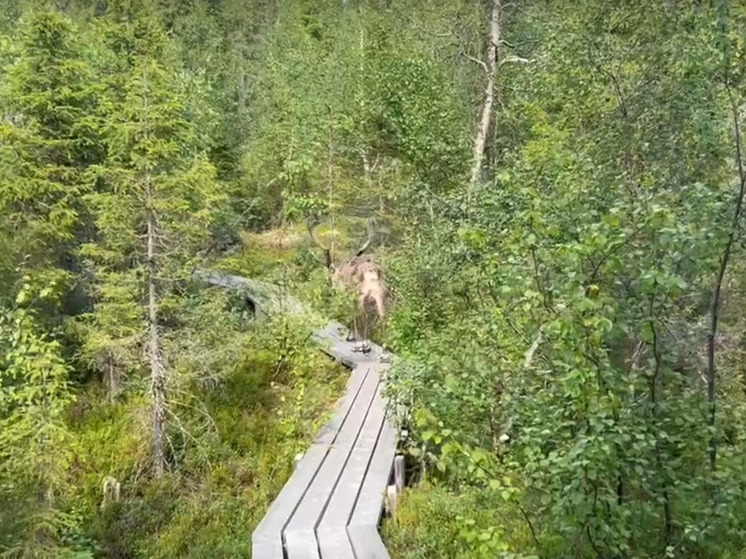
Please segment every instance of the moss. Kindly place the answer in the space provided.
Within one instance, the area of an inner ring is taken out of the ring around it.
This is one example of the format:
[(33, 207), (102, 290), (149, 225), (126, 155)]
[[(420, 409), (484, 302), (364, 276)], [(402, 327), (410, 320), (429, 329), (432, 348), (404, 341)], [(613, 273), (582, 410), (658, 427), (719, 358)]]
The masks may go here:
[[(246, 332), (240, 356), (214, 385), (200, 387), (198, 383), (188, 384), (190, 406), (178, 408), (180, 428), (172, 424), (170, 432), (172, 471), (159, 481), (149, 477), (149, 407), (145, 396), (129, 396), (114, 404), (107, 404), (101, 389), (92, 389), (81, 396), (71, 419), (78, 442), (71, 487), (76, 488), (66, 499), (68, 509), (80, 511), (82, 524), (97, 558), (247, 557), (250, 553), (250, 534), (291, 473), (295, 454), (305, 449), (345, 388), (348, 373), (305, 342), (288, 354), (283, 348), (294, 347), (296, 338), (308, 339), (300, 324), (264, 324), (261, 331)], [(121, 483), (121, 500), (100, 510), (103, 480), (110, 475)], [(146, 384), (131, 386), (128, 394), (146, 394)]]

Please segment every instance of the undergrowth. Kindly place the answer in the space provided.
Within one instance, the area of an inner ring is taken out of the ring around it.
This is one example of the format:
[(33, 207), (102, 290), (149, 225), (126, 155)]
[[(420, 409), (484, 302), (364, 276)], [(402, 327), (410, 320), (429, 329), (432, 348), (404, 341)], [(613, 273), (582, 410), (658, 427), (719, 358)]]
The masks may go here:
[[(79, 529), (71, 531), (71, 547), (82, 550), (82, 557), (105, 557), (109, 559), (237, 557), (250, 557), (250, 534), (290, 475), (295, 455), (304, 451), (333, 408), (346, 383), (347, 372), (320, 353), (311, 343), (308, 317), (277, 317), (268, 321), (251, 321), (230, 296), (213, 289), (211, 299), (203, 291), (193, 304), (186, 292), (179, 314), (179, 323), (170, 334), (173, 378), (170, 382), (173, 403), (169, 413), (168, 450), (171, 469), (161, 480), (150, 476), (150, 411), (144, 379), (128, 378), (120, 395), (110, 402), (103, 383), (93, 383), (79, 398), (69, 417), (78, 441), (72, 470), (74, 492), (65, 496), (66, 507)], [(102, 504), (102, 486), (108, 477), (122, 484), (119, 501)]]
[(393, 559), (537, 559), (536, 556), (516, 554), (514, 550), (532, 549), (530, 529), (520, 520), (520, 512), (489, 492), (466, 488), (457, 491), (426, 482), (406, 490), (401, 494), (395, 518), (386, 518), (382, 531), (388, 549)]

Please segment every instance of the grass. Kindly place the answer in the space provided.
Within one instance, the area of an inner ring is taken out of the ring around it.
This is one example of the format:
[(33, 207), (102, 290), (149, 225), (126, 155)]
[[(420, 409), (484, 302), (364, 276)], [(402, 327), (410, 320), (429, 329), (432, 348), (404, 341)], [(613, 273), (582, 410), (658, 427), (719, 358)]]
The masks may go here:
[[(65, 507), (80, 529), (74, 530), (75, 548), (86, 550), (93, 556), (110, 559), (237, 557), (250, 557), (251, 532), (292, 472), (294, 455), (305, 450), (334, 407), (345, 387), (348, 371), (327, 358), (309, 342), (309, 324), (306, 317), (282, 317), (266, 322), (251, 321), (230, 310), (230, 295), (217, 293), (212, 299), (200, 291), (179, 310), (179, 327), (169, 337), (172, 373), (184, 377), (171, 388), (173, 415), (169, 422), (171, 470), (159, 481), (151, 476), (150, 409), (146, 376), (130, 377), (123, 394), (113, 403), (108, 402), (103, 386), (95, 381), (84, 386), (70, 418), (77, 445)], [(101, 508), (103, 480), (111, 476), (121, 483), (121, 500)], [(233, 258), (230, 267), (241, 273), (258, 266), (261, 259), (254, 249), (244, 258)], [(272, 270), (288, 258), (289, 254), (272, 254)]]
[(425, 482), (417, 486), (405, 489), (400, 498), (395, 518), (387, 518), (382, 529), (384, 539), (393, 559), (478, 559), (517, 558), (529, 559), (532, 555), (521, 555), (519, 550), (529, 550), (533, 547), (526, 527), (521, 523), (517, 511), (489, 492), (472, 489), (457, 491)]

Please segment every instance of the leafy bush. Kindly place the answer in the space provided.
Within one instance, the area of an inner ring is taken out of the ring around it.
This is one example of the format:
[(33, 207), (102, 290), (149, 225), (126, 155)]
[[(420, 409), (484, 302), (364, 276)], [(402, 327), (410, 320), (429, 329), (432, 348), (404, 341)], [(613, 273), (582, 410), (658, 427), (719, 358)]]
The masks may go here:
[(534, 547), (531, 537), (530, 529), (523, 521), (519, 510), (493, 493), (466, 488), (461, 491), (455, 491), (425, 482), (414, 489), (408, 489), (401, 495), (395, 519), (387, 519), (383, 529), (384, 539), (394, 559), (433, 559), (437, 558), (460, 559), (538, 559), (526, 551)]

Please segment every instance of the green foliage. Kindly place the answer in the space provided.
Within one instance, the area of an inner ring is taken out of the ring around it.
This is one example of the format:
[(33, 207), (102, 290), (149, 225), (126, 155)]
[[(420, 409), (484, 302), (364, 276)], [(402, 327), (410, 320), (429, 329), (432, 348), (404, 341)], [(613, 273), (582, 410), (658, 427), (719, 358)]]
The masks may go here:
[[(82, 357), (88, 365), (106, 375), (112, 398), (123, 380), (145, 370), (145, 356), (150, 362), (150, 372), (156, 382), (155, 362), (161, 362), (163, 349), (159, 331), (178, 310), (179, 300), (173, 296), (173, 282), (188, 279), (196, 252), (207, 244), (213, 212), (221, 198), (216, 185), (214, 169), (207, 158), (200, 152), (194, 122), (187, 120), (185, 108), (177, 93), (177, 82), (161, 60), (165, 39), (156, 32), (157, 26), (144, 16), (134, 16), (134, 27), (148, 31), (144, 39), (122, 25), (110, 29), (111, 36), (121, 39), (120, 48), (130, 49), (130, 66), (126, 67), (120, 97), (114, 99), (110, 109), (111, 115), (104, 130), (109, 146), (107, 162), (90, 170), (99, 189), (85, 197), (95, 218), (96, 240), (81, 247), (95, 272), (95, 310), (85, 317), (79, 332), (83, 337)], [(146, 357), (142, 352), (148, 327), (151, 339)], [(154, 425), (155, 445), (159, 446), (159, 427)], [(154, 408), (159, 397), (154, 394)]]
[[(500, 164), (491, 183), (482, 186), (468, 222), (455, 219), (451, 207), (460, 204), (459, 196), (435, 205), (426, 231), (412, 236), (410, 247), (393, 266), (401, 302), (391, 320), (393, 342), (415, 362), (394, 372), (389, 392), (411, 411), (404, 419), (416, 433), (408, 451), (427, 470), (453, 484), (505, 490), (506, 472), (519, 490), (512, 494), (536, 530), (535, 553), (545, 557), (656, 556), (717, 557), (725, 548), (740, 549), (743, 526), (730, 511), (744, 503), (740, 430), (744, 403), (741, 393), (725, 387), (741, 382), (740, 368), (726, 365), (732, 346), (718, 350), (717, 420), (713, 430), (707, 427), (707, 393), (702, 377), (710, 292), (732, 220), (732, 117), (723, 81), (723, 38), (712, 25), (721, 15), (716, 9), (613, 6), (588, 2), (574, 8), (537, 2), (514, 23), (515, 43), (536, 35), (542, 38), (529, 54), (533, 62), (501, 73)], [(706, 448), (714, 435), (723, 459), (715, 473), (709, 469)], [(724, 26), (742, 24), (733, 12)], [(731, 328), (726, 320), (720, 335), (727, 339)]]
[[(175, 466), (171, 474), (159, 482), (141, 477), (141, 468), (149, 452), (149, 440), (141, 426), (147, 423), (148, 402), (142, 397), (121, 398), (114, 406), (105, 404), (95, 390), (85, 396), (74, 428), (79, 441), (79, 485), (86, 490), (78, 497), (78, 505), (87, 515), (89, 536), (98, 543), (104, 556), (195, 557), (218, 554), (222, 557), (243, 557), (250, 551), (249, 533), (292, 471), (293, 457), (304, 450), (321, 425), (342, 387), (346, 375), (308, 344), (305, 324), (287, 319), (247, 326), (238, 312), (226, 308), (226, 297), (216, 292), (210, 299), (190, 302), (183, 317), (184, 324), (178, 335), (169, 341), (170, 351), (180, 357), (174, 369), (205, 372), (180, 385), (174, 403), (180, 423), (169, 426)], [(101, 481), (108, 475), (122, 482), (122, 499), (99, 512)]]
[[(53, 285), (64, 292), (65, 282), (59, 280), (69, 274), (76, 240), (81, 233), (83, 209), (80, 201), (88, 186), (82, 174), (86, 166), (99, 160), (105, 148), (101, 141), (98, 102), (100, 91), (82, 54), (74, 26), (58, 14), (36, 13), (29, 16), (22, 27), (19, 47), (2, 88), (3, 107), (9, 116), (0, 126), (0, 220), (0, 238), (4, 239), (4, 281), (9, 283), (28, 271), (34, 271), (33, 284), (44, 290)], [(12, 284), (5, 284), (5, 295)]]
[(71, 462), (73, 441), (65, 421), (66, 410), (75, 399), (68, 380), (69, 370), (60, 353), (60, 344), (39, 334), (32, 316), (22, 311), (11, 311), (0, 315), (0, 500), (6, 504), (0, 514), (0, 549), (10, 557), (57, 557), (64, 547), (63, 536), (65, 530), (74, 527), (74, 521), (60, 509), (60, 501), (68, 489), (67, 472)]
[[(392, 370), (387, 387), (411, 436), (401, 445), (426, 483), (405, 493), (398, 519), (385, 527), (392, 551), (400, 557), (737, 557), (746, 544), (744, 460), (743, 216), (734, 215), (734, 126), (742, 127), (746, 11), (737, 2), (504, 2), (495, 112), (486, 147), (486, 180), (466, 192), (473, 126), (486, 85), (483, 69), (489, 2), (398, 1), (145, 0), (48, 2), (31, 0), (0, 5), (0, 308), (0, 498), (0, 527), (0, 547), (13, 556), (190, 557), (247, 555), (249, 532), (289, 474), (294, 454), (312, 437), (345, 378), (307, 345), (307, 332), (318, 316), (254, 323), (239, 295), (225, 296), (191, 282), (192, 269), (205, 265), (274, 281), (312, 303), (319, 314), (348, 320), (356, 311), (353, 298), (333, 291), (301, 224), (308, 214), (324, 218), (318, 234), (333, 242), (337, 260), (357, 242), (365, 218), (374, 215), (392, 228), (393, 246), (379, 247), (392, 297), (384, 341), (407, 359)], [(171, 471), (157, 482), (148, 476), (153, 418), (146, 347), (166, 366), (165, 438)], [(732, 237), (717, 331), (711, 332), (713, 283)], [(101, 484), (109, 476), (122, 482), (122, 499), (101, 506)], [(708, 380), (707, 339), (713, 333), (716, 370)], [(155, 351), (146, 340), (149, 325), (158, 337)]]
[[(458, 51), (441, 37), (434, 41), (444, 49), (439, 51), (417, 30), (406, 32), (406, 21), (416, 18), (410, 7), (379, 8), (365, 4), (341, 5), (337, 2), (314, 3), (313, 8), (299, 1), (279, 6), (281, 25), (267, 30), (266, 38), (257, 55), (258, 65), (250, 66), (258, 82), (254, 101), (249, 109), (255, 123), (248, 142), (244, 163), (249, 188), (266, 207), (258, 208), (262, 215), (280, 212), (300, 196), (315, 196), (327, 202), (329, 211), (342, 213), (350, 206), (357, 212), (390, 213), (404, 195), (412, 196), (422, 180), (434, 187), (452, 185), (468, 158), (465, 148), (470, 131), (471, 107), (463, 101), (466, 95), (448, 77), (455, 70), (445, 62)], [(432, 17), (425, 24), (434, 35), (446, 36), (474, 10), (470, 3), (454, 2), (445, 15), (435, 6), (421, 6), (422, 13)]]
[(462, 493), (449, 492), (445, 488), (424, 483), (414, 491), (408, 490), (403, 493), (397, 511), (396, 520), (387, 520), (383, 531), (387, 546), (393, 557), (403, 559), (423, 559), (431, 557), (467, 558), (536, 559), (536, 555), (515, 550), (529, 550), (532, 546), (530, 530), (521, 521), (520, 511), (499, 497), (482, 491), (467, 490)]
[(462, 122), (464, 115), (460, 112), (457, 102), (453, 97), (453, 89), (447, 77), (448, 71), (439, 61), (426, 58), (413, 59), (411, 55), (394, 51), (388, 60), (385, 56), (378, 78), (382, 90), (381, 111), (379, 118), (383, 139), (389, 147), (402, 155), (420, 174), (420, 179), (437, 184), (447, 184), (461, 173), (468, 158)]

